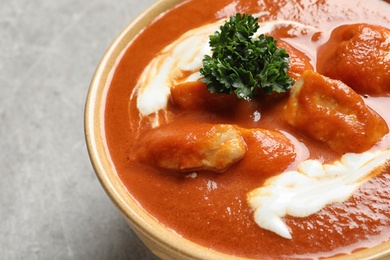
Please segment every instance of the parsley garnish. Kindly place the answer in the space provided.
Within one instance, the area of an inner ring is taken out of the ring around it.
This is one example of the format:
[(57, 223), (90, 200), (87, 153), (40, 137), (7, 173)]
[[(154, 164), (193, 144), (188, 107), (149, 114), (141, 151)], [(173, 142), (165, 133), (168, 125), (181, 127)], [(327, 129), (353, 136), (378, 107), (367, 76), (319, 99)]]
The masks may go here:
[(225, 93), (230, 94), (234, 92), (239, 98), (248, 100), (256, 96), (261, 88), (262, 93), (269, 94), (273, 92), (285, 92), (292, 87), (293, 81), (287, 74), (287, 70), (289, 67), (289, 56), (285, 49), (278, 48), (273, 37), (261, 34), (259, 37), (251, 37), (256, 33), (259, 28), (258, 19), (251, 15), (238, 13), (231, 17), (219, 30), (209, 37), (209, 42), (212, 52), (212, 56), (206, 55), (203, 60), (203, 68), (200, 69), (200, 73), (204, 76), (202, 82), (206, 83), (208, 90), (212, 93)]

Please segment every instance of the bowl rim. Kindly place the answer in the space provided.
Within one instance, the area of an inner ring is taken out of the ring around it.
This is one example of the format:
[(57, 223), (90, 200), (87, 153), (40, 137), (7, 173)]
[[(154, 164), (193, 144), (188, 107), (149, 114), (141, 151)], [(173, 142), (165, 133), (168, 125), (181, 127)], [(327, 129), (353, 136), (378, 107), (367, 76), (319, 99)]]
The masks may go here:
[[(199, 245), (182, 237), (174, 231), (164, 226), (143, 209), (141, 205), (133, 198), (121, 181), (111, 160), (105, 140), (104, 119), (105, 98), (113, 72), (123, 53), (142, 30), (155, 19), (172, 8), (187, 0), (158, 0), (141, 13), (125, 27), (110, 45), (101, 59), (91, 81), (86, 100), (84, 115), (84, 131), (87, 148), (90, 160), (96, 175), (105, 192), (137, 235), (155, 255), (165, 259), (172, 259), (171, 255), (164, 252), (167, 250), (173, 252), (181, 259), (250, 259), (227, 255)], [(329, 259), (349, 260), (356, 259), (380, 259), (390, 254), (390, 240), (370, 248), (363, 249), (352, 254), (334, 257)]]

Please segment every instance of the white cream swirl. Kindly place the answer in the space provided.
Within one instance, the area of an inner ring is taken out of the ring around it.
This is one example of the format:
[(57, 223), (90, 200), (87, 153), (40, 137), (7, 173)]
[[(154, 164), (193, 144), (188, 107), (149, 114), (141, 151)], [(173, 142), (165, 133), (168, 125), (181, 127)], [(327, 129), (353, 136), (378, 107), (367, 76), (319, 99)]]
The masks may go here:
[(247, 199), (249, 204), (254, 211), (254, 217), (257, 224), (261, 227), (288, 239), (292, 238), (288, 227), (285, 223), (282, 218), (287, 215), (298, 217), (305, 217), (317, 212), (327, 205), (333, 202), (341, 202), (346, 201), (359, 186), (367, 180), (370, 175), (378, 174), (382, 169), (390, 158), (390, 149), (373, 152), (367, 152), (359, 154), (349, 153), (343, 155), (339, 161), (336, 161), (331, 164), (322, 164), (317, 160), (306, 160), (299, 164), (297, 171), (288, 171), (267, 180), (263, 186), (252, 191), (247, 194)]
[[(209, 36), (215, 33), (226, 20), (222, 19), (214, 23), (207, 24), (203, 26), (190, 30), (185, 33), (172, 43), (164, 48), (148, 65), (144, 70), (141, 75), (131, 97), (137, 94), (137, 106), (142, 116), (146, 116), (166, 108), (169, 98), (170, 92), (170, 88), (181, 83), (200, 80), (201, 76), (199, 70), (203, 65), (203, 59), (205, 55), (211, 55), (211, 49), (209, 45)], [(291, 26), (295, 28), (304, 28), (310, 30), (316, 30), (312, 27), (292, 21), (281, 20), (279, 21), (272, 21), (261, 23), (259, 29), (253, 37), (257, 37), (261, 34), (266, 34), (272, 31), (278, 26)], [(264, 15), (259, 13), (258, 16)]]
[(138, 81), (135, 91), (137, 91), (137, 106), (141, 114), (145, 116), (166, 108), (168, 101), (171, 87), (183, 82), (190, 81), (197, 81), (201, 76), (198, 69), (202, 67), (202, 62), (204, 55), (212, 53), (208, 43), (208, 36), (214, 33), (222, 23), (222, 21), (210, 24), (188, 31), (175, 41), (163, 49), (159, 55), (154, 58), (144, 70)]

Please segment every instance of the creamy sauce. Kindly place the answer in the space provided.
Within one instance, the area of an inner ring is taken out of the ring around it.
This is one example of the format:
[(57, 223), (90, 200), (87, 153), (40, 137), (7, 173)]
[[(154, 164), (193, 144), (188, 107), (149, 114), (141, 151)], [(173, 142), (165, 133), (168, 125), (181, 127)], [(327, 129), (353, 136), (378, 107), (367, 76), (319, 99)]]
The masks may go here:
[[(349, 253), (364, 248), (374, 246), (390, 238), (390, 192), (388, 188), (390, 181), (390, 167), (385, 167), (382, 173), (371, 174), (345, 185), (351, 187), (342, 199), (329, 197), (320, 203), (320, 210), (306, 217), (302, 212), (310, 213), (314, 208), (299, 210), (279, 209), (287, 213), (276, 215), (287, 231), (284, 237), (259, 226), (254, 217), (254, 209), (248, 204), (247, 195), (276, 184), (290, 182), (290, 178), (284, 178), (283, 172), (297, 174), (301, 180), (318, 185), (329, 185), (317, 182), (325, 172), (320, 171), (321, 176), (313, 177), (314, 173), (303, 161), (313, 163), (319, 168), (327, 167), (340, 160), (341, 154), (330, 151), (327, 146), (309, 138), (284, 123), (280, 116), (285, 103), (282, 99), (271, 107), (250, 103), (238, 103), (237, 107), (224, 113), (180, 111), (169, 105), (169, 88), (174, 84), (199, 78), (199, 74), (194, 72), (200, 63), (199, 59), (191, 59), (202, 53), (210, 52), (207, 48), (193, 49), (193, 52), (183, 52), (183, 62), (176, 63), (178, 70), (171, 70), (176, 61), (166, 61), (164, 57), (169, 57), (175, 48), (178, 53), (183, 50), (175, 40), (190, 36), (187, 32), (210, 26), (237, 12), (258, 14), (265, 30), (274, 30), (272, 34), (307, 54), (314, 68), (317, 61), (317, 48), (327, 41), (333, 29), (341, 24), (364, 22), (381, 25), (390, 28), (389, 4), (381, 1), (299, 0), (260, 1), (256, 0), (222, 1), (190, 0), (171, 10), (156, 20), (141, 33), (128, 47), (115, 70), (108, 90), (105, 111), (106, 136), (109, 153), (121, 179), (131, 194), (145, 210), (160, 222), (184, 237), (206, 247), (232, 255), (263, 259), (319, 258)], [(282, 160), (274, 165), (268, 165), (267, 160), (259, 162), (245, 158), (222, 174), (203, 171), (194, 171), (183, 174), (159, 169), (136, 161), (134, 155), (141, 144), (137, 139), (153, 129), (171, 122), (188, 122), (195, 126), (200, 123), (218, 124), (223, 123), (236, 124), (244, 128), (276, 129), (294, 144), (297, 157), (286, 165)], [(157, 57), (161, 58), (155, 65), (155, 69), (162, 64), (168, 74), (172, 72), (175, 76), (162, 75), (160, 80), (167, 83), (146, 91), (139, 80), (145, 69)], [(389, 97), (367, 97), (366, 103), (390, 124), (390, 115), (388, 111)], [(389, 134), (369, 151), (373, 156), (377, 153), (386, 152), (390, 145)], [(299, 194), (311, 193), (301, 187), (289, 194), (300, 202), (302, 198)], [(141, 97), (138, 108), (138, 97), (153, 95), (154, 91), (160, 93), (152, 105)], [(204, 36), (194, 36), (195, 42), (201, 42)], [(363, 165), (367, 154), (361, 154)], [(333, 174), (336, 179), (344, 175)], [(336, 164), (339, 169), (345, 169), (340, 164)], [(190, 45), (182, 45), (186, 49)]]
[[(305, 217), (317, 212), (330, 203), (346, 201), (362, 182), (360, 178), (370, 175), (376, 168), (380, 168), (390, 157), (388, 150), (374, 152), (368, 152), (360, 154), (346, 154), (333, 164), (323, 164), (317, 160), (306, 160), (301, 163), (296, 171), (289, 171), (267, 180), (264, 186), (251, 191), (248, 195), (248, 202), (254, 211), (255, 221), (261, 227), (272, 231), (283, 237), (291, 239), (291, 235), (282, 219), (286, 215)], [(211, 55), (211, 50), (208, 43), (210, 36), (227, 20), (221, 20), (188, 31), (164, 49), (158, 56), (154, 58), (144, 70), (134, 90), (137, 96), (137, 107), (143, 117), (154, 113), (157, 119), (159, 110), (167, 110), (171, 88), (184, 82), (192, 82), (202, 79), (199, 70), (202, 66), (202, 60), (205, 55)], [(320, 31), (316, 28), (292, 21), (281, 21), (262, 22), (258, 31), (253, 37), (257, 37), (261, 34), (268, 34), (273, 31), (279, 26), (290, 27), (289, 34), (296, 34), (295, 31), (304, 30), (314, 33)], [(159, 127), (158, 121), (152, 126)], [(350, 180), (353, 176), (357, 179)]]

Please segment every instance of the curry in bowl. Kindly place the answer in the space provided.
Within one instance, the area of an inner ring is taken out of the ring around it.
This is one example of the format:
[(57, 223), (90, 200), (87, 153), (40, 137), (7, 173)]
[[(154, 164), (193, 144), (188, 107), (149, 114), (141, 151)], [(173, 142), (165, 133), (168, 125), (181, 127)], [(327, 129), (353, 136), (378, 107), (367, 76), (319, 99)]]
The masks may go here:
[[(390, 64), (390, 5), (383, 1), (311, 0), (273, 1), (187, 0), (160, 15), (137, 35), (125, 48), (113, 69), (106, 90), (103, 121), (107, 150), (118, 175), (128, 192), (148, 214), (175, 233), (199, 245), (229, 255), (248, 258), (297, 259), (324, 258), (348, 254), (386, 242), (390, 235), (390, 142), (389, 138)], [(261, 56), (258, 52), (271, 54), (280, 58), (260, 62), (252, 57)], [(240, 55), (216, 56), (217, 50), (223, 52), (228, 49)], [(250, 61), (252, 67), (235, 68)], [(236, 40), (218, 49), (229, 38)], [(252, 32), (246, 28), (248, 24), (256, 29)], [(222, 63), (228, 57), (234, 63)]]

